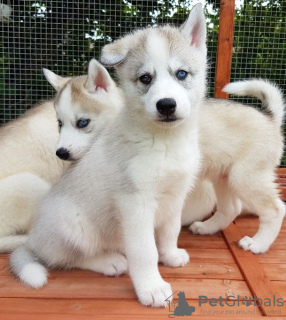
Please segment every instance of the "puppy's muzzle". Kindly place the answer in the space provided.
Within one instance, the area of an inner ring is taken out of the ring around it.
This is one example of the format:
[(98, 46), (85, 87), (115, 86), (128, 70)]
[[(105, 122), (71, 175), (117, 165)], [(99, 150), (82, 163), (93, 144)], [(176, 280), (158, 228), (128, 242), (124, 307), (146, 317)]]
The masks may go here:
[(68, 150), (64, 148), (59, 148), (56, 152), (56, 154), (60, 159), (64, 160), (68, 160), (70, 158), (70, 154)]
[(177, 119), (174, 115), (174, 114), (176, 110), (176, 101), (172, 98), (162, 98), (164, 99), (160, 99), (156, 104), (157, 111), (162, 115), (165, 116), (159, 120), (161, 121), (166, 122), (169, 122), (177, 120)]

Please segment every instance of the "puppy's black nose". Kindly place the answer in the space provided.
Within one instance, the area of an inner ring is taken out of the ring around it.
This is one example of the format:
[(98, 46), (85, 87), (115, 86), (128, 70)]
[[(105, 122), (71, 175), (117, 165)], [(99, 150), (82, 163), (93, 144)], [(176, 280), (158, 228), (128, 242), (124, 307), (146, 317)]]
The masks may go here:
[(56, 151), (56, 154), (60, 159), (64, 160), (68, 160), (70, 156), (70, 155), (69, 151), (64, 148), (60, 148)]
[(158, 101), (156, 105), (158, 112), (163, 115), (168, 116), (172, 115), (175, 112), (176, 108), (176, 101), (172, 98), (163, 98)]

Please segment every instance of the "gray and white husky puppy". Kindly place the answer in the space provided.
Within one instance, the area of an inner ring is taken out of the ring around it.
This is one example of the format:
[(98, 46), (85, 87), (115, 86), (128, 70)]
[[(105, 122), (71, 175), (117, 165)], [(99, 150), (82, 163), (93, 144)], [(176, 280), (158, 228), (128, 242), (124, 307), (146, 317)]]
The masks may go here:
[[(47, 282), (47, 267), (80, 268), (93, 270), (108, 275), (118, 275), (127, 271), (127, 264), (139, 301), (144, 305), (159, 307), (167, 305), (165, 299), (172, 295), (171, 286), (161, 278), (158, 268), (158, 260), (167, 266), (176, 267), (183, 266), (190, 260), (186, 251), (177, 247), (177, 241), (181, 226), (181, 214), (187, 192), (194, 185), (200, 166), (200, 154), (198, 144), (198, 126), (199, 110), (205, 94), (206, 82), (206, 23), (201, 5), (196, 5), (192, 10), (187, 20), (181, 28), (166, 26), (139, 30), (120, 39), (117, 42), (104, 46), (101, 58), (103, 64), (116, 66), (122, 88), (125, 92), (125, 106), (116, 119), (107, 126), (98, 124), (96, 139), (89, 150), (77, 164), (68, 170), (43, 201), (35, 227), (31, 231), (27, 244), (17, 249), (11, 256), (11, 269), (24, 282), (34, 287), (40, 287)], [(72, 89), (63, 88), (62, 96), (73, 95)]]

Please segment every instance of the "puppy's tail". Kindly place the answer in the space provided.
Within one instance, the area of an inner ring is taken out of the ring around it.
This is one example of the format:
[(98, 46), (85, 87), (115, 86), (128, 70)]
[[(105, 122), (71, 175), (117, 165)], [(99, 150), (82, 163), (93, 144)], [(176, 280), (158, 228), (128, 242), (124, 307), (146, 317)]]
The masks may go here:
[(279, 127), (282, 125), (284, 117), (285, 111), (285, 104), (281, 90), (275, 85), (267, 81), (260, 79), (256, 79), (252, 80), (241, 81), (230, 83), (223, 88), (224, 92), (238, 96), (249, 96), (258, 98), (262, 103), (262, 107), (273, 120)]
[(26, 235), (10, 235), (12, 236), (8, 236), (2, 237), (0, 239), (0, 253), (10, 253), (16, 249), (17, 248), (26, 243), (28, 236)]
[(11, 255), (10, 260), (10, 266), (12, 271), (21, 281), (30, 286), (35, 288), (39, 288), (47, 283), (48, 273), (46, 268), (38, 262), (37, 258), (33, 254), (27, 247), (21, 246), (14, 251)]

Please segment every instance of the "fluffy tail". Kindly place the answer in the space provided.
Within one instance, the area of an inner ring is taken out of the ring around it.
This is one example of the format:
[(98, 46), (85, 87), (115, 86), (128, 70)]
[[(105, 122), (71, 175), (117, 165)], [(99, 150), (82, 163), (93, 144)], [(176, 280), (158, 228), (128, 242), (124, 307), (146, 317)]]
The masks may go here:
[(26, 243), (27, 239), (28, 239), (28, 235), (12, 235), (10, 236), (1, 237), (0, 240), (0, 253), (10, 253), (14, 251), (17, 248)]
[(21, 246), (12, 253), (10, 259), (10, 266), (12, 271), (21, 281), (30, 286), (35, 288), (39, 288), (47, 283), (48, 273), (45, 267), (38, 262), (37, 258), (35, 258), (30, 250), (24, 246)]
[(285, 106), (283, 96), (281, 90), (275, 85), (267, 81), (260, 79), (253, 79), (255, 80), (250, 80), (234, 82), (227, 85), (223, 88), (224, 92), (238, 96), (249, 96), (258, 98), (262, 103), (262, 107), (269, 112), (271, 117), (279, 127), (282, 125), (285, 111)]

